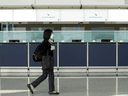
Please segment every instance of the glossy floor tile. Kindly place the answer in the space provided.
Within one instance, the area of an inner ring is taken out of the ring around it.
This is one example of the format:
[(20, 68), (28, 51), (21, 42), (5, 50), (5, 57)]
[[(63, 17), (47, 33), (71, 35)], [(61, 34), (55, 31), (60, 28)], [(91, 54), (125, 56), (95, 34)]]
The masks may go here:
[[(58, 95), (54, 95), (55, 96), (128, 96), (128, 77), (124, 76), (114, 76), (108, 77), (110, 76), (104, 77), (106, 76), (101, 77), (95, 76), (96, 77), (92, 77), (88, 76), (90, 77), (55, 77), (55, 82), (54, 80), (55, 85), (55, 89), (57, 92), (58, 90), (60, 94)], [(27, 84), (38, 78), (36, 77), (0, 77), (0, 96), (54, 96), (48, 94), (48, 86), (49, 88), (48, 82), (48, 78), (46, 79), (39, 85), (34, 89), (34, 95), (31, 94), (27, 87)]]

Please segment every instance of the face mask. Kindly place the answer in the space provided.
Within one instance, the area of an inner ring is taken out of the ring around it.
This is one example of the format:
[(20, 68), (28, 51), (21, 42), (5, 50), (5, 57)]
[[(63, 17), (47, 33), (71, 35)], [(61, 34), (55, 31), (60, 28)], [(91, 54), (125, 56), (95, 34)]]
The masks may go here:
[(52, 33), (51, 37), (52, 39), (54, 35)]

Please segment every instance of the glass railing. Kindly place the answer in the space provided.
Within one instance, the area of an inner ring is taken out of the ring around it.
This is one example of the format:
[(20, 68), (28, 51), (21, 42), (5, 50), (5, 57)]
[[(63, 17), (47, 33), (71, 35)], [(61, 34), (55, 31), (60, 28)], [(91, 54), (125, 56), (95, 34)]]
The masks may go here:
[[(128, 31), (110, 31), (112, 30), (106, 31), (97, 30), (95, 31), (53, 31), (54, 37), (53, 36), (54, 41), (61, 42), (72, 42), (72, 40), (81, 40), (83, 42), (101, 42), (101, 39), (112, 39), (111, 42), (115, 42), (117, 41), (124, 42), (128, 42)], [(42, 42), (43, 40), (43, 32), (41, 31), (7, 31), (9, 32), (5, 31), (0, 31), (0, 42), (9, 42), (9, 40), (20, 40), (20, 42)]]

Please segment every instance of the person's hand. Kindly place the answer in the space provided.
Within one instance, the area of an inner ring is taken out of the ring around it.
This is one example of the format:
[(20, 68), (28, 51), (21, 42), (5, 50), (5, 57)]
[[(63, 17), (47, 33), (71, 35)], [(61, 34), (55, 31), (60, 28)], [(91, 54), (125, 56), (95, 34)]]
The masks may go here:
[(51, 50), (55, 50), (55, 46), (52, 46), (51, 44)]

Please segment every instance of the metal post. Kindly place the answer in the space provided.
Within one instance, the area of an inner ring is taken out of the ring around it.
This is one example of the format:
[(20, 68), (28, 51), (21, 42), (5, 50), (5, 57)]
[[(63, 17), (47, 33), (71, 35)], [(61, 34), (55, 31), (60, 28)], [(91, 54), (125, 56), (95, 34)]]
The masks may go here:
[[(30, 84), (30, 77), (28, 77), (28, 84)], [(30, 96), (30, 92), (28, 88), (28, 96)]]
[(87, 77), (88, 75), (89, 67), (88, 69), (89, 65), (89, 43), (87, 41)]
[(59, 92), (59, 77), (57, 77), (57, 92)]
[(89, 96), (89, 78), (87, 76), (87, 96)]
[(59, 69), (59, 42), (57, 42), (57, 69)]
[(118, 42), (116, 42), (116, 75), (118, 75)]
[(57, 78), (58, 76), (57, 81), (57, 90), (59, 93), (59, 42), (57, 42)]
[(116, 77), (116, 95), (118, 95), (118, 77)]
[(29, 69), (30, 65), (30, 61), (29, 50), (29, 41), (28, 44), (28, 77), (30, 73), (30, 67)]

